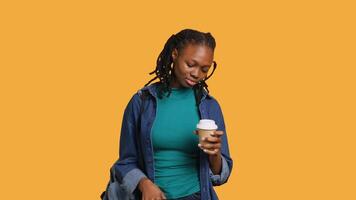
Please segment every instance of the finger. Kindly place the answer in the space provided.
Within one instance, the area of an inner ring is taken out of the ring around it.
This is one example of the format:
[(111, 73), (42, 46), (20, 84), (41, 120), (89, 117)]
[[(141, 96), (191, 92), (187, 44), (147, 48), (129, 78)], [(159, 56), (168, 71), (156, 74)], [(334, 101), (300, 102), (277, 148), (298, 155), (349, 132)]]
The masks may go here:
[(213, 136), (221, 137), (224, 133), (223, 131), (214, 131), (213, 134)]
[(198, 144), (198, 146), (202, 149), (209, 149), (207, 150), (220, 149), (221, 147), (221, 143), (207, 143), (205, 144)]
[(220, 143), (221, 141), (222, 140), (218, 137), (205, 137), (201, 140), (205, 142), (216, 143)]

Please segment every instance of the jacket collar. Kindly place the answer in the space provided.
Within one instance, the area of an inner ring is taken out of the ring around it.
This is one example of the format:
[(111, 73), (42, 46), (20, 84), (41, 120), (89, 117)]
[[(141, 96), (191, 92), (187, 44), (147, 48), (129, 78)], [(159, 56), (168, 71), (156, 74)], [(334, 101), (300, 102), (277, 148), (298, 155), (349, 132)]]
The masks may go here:
[[(156, 91), (157, 86), (161, 83), (160, 82), (157, 82), (153, 83), (141, 89), (144, 90), (148, 90), (150, 94), (156, 98), (157, 98), (157, 89)], [(212, 98), (211, 95), (210, 96), (204, 88), (203, 93), (202, 100), (206, 98), (206, 97), (211, 98)]]

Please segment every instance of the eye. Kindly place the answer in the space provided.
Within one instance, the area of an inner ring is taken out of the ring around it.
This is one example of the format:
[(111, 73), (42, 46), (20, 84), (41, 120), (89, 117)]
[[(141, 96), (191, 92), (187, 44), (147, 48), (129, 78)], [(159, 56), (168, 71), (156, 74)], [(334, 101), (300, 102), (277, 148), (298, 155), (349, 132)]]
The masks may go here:
[(205, 74), (206, 73), (209, 71), (209, 68), (205, 67), (207, 68), (203, 68), (202, 70)]
[(193, 67), (194, 65), (195, 64), (187, 63), (188, 67)]

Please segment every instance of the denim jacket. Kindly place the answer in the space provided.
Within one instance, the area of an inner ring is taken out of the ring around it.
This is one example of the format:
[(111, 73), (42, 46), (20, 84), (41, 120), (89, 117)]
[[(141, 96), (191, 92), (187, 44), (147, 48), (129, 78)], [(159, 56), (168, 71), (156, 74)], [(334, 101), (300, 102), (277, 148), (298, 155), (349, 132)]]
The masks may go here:
[[(119, 155), (119, 159), (114, 165), (117, 175), (122, 182), (122, 185), (127, 189), (129, 193), (134, 193), (141, 178), (147, 177), (154, 183), (155, 183), (153, 150), (152, 139), (150, 133), (156, 115), (157, 95), (155, 88), (159, 83), (155, 83), (141, 89), (133, 95), (126, 107), (124, 113), (121, 129)], [(201, 194), (201, 199), (206, 200), (217, 200), (218, 198), (212, 186), (218, 186), (227, 182), (232, 170), (233, 162), (230, 156), (227, 137), (224, 120), (221, 108), (216, 100), (204, 90), (200, 105), (199, 106), (199, 114), (201, 119), (213, 119), (219, 127), (217, 128), (225, 133), (221, 137), (221, 141), (222, 169), (220, 174), (214, 175), (209, 166), (208, 155), (202, 151), (200, 151), (199, 159), (200, 163), (199, 168), (199, 174)], [(141, 144), (145, 169), (141, 170), (138, 165), (139, 154), (136, 141), (138, 139), (139, 139)], [(148, 90), (149, 96), (143, 103), (140, 96), (144, 90)], [(136, 138), (136, 128), (138, 121), (140, 124), (140, 133), (138, 138)], [(144, 110), (141, 115), (141, 120), (139, 121), (138, 118), (140, 114), (140, 106), (144, 106)]]

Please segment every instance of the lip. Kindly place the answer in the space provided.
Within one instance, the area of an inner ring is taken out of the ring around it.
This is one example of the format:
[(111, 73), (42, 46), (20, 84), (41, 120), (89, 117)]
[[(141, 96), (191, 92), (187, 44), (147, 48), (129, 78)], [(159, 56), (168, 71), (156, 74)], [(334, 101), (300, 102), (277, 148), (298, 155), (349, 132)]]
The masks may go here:
[(197, 82), (187, 79), (185, 79), (186, 83), (191, 86), (194, 86), (196, 83)]

